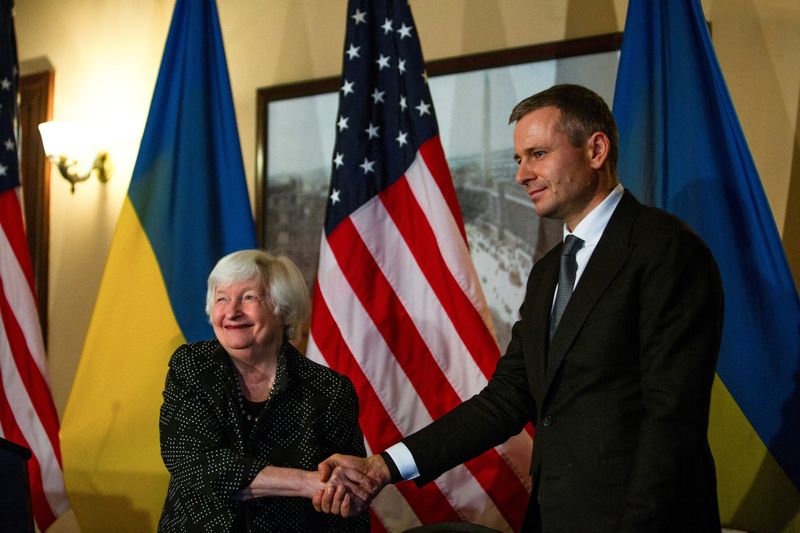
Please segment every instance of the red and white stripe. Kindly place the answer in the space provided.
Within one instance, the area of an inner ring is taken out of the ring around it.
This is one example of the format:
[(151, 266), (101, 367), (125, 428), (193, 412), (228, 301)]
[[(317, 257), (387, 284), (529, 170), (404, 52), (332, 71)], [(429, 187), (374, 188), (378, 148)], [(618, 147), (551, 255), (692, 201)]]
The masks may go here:
[[(500, 354), (491, 328), (491, 320), (470, 256), (453, 185), (438, 136), (425, 143), (403, 177), (341, 222), (327, 238), (323, 235), (317, 281), (314, 288), (309, 356), (347, 375), (355, 385), (362, 406), (360, 419), (368, 449), (380, 451), (424, 426), (483, 389), (491, 375)], [(532, 440), (525, 431), (505, 444), (455, 468), (421, 489), (408, 482), (387, 488), (373, 503), (373, 512), (383, 528), (392, 531), (432, 522), (467, 520), (507, 531), (520, 528), (530, 490), (528, 470)]]
[(37, 528), (45, 531), (58, 516), (70, 507), (65, 491), (58, 434), (59, 422), (46, 377), (45, 352), (37, 313), (31, 264), (26, 241), (20, 204), (16, 189), (0, 193), (0, 319), (0, 412), (0, 436), (30, 449), (34, 457), (28, 462), (34, 516)]

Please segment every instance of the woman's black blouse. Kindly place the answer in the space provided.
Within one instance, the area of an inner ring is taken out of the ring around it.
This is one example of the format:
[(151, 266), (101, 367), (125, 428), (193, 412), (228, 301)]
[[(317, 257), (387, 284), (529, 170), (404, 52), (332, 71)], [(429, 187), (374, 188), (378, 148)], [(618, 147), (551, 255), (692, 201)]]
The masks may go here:
[(307, 498), (267, 497), (242, 502), (233, 499), (237, 492), (249, 484), (260, 470), (267, 465), (315, 470), (319, 462), (336, 452), (365, 456), (363, 437), (358, 424), (358, 400), (351, 382), (345, 377), (304, 357), (289, 342), (282, 345), (273, 391), (251, 432), (245, 425), (237, 378), (230, 358), (216, 340), (186, 344), (178, 348), (170, 360), (160, 417), (160, 437), (162, 458), (171, 475), (164, 507), (158, 528), (160, 532), (293, 531), (369, 531), (369, 513), (348, 519), (317, 513)]

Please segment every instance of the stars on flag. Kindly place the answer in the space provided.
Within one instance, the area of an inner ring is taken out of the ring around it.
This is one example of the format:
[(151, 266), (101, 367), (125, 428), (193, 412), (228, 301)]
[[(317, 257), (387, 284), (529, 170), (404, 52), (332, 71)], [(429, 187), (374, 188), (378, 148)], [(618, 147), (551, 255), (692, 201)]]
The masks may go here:
[(396, 139), (400, 147), (404, 146), (408, 143), (407, 138), (407, 132), (403, 132), (402, 129)]
[(378, 63), (379, 70), (382, 70), (389, 67), (389, 63), (390, 57), (388, 56), (384, 56), (382, 53), (379, 58), (379, 59), (376, 60), (377, 65)]
[(342, 79), (340, 89), (335, 148), (331, 162), (331, 182), (328, 201), (329, 213), (326, 219), (326, 228), (332, 228), (340, 220), (403, 174), (413, 160), (420, 145), (438, 133), (429, 91), (419, 73), (424, 73), (424, 66), (412, 19), (406, 14), (400, 14), (405, 8), (395, 11), (390, 2), (378, 2), (366, 8), (362, 6), (349, 12), (347, 33), (344, 42)]
[(401, 27), (397, 30), (401, 40), (405, 38), (407, 38), (411, 36), (411, 31), (412, 27), (408, 26), (407, 27), (405, 23), (402, 23)]
[(420, 104), (413, 109), (418, 109), (420, 117), (424, 115), (430, 115), (430, 109), (431, 105), (430, 104), (426, 104), (423, 100), (420, 100)]
[[(19, 161), (17, 155), (17, 141), (15, 124), (18, 80), (18, 71), (15, 64), (16, 58), (13, 53), (13, 49), (5, 46), (9, 41), (3, 40), (0, 47), (3, 52), (0, 56), (0, 111), (2, 111), (2, 120), (0, 120), (0, 142), (4, 148), (0, 147), (0, 193), (19, 186)], [(9, 38), (8, 34), (4, 34), (3, 39)], [(13, 43), (13, 34), (10, 38)], [(7, 26), (4, 31), (8, 30)]]
[(379, 137), (379, 126), (374, 125), (370, 123), (367, 129), (363, 130), (368, 134), (370, 140), (371, 139)]
[(341, 89), (345, 96), (354, 92), (354, 82), (349, 82), (351, 81), (344, 80), (344, 83)]
[(366, 23), (366, 11), (362, 12), (357, 7), (355, 14), (354, 14), (350, 17), (353, 18), (355, 25), (357, 25), (361, 23)]
[(375, 160), (371, 161), (367, 158), (365, 157), (363, 163), (358, 166), (363, 169), (363, 171), (365, 175), (370, 172), (374, 172), (374, 168)]
[(380, 103), (384, 103), (384, 101), (385, 91), (381, 91), (376, 87), (373, 92), (371, 96), (373, 99), (373, 103), (375, 104)]
[(349, 60), (352, 60), (360, 57), (359, 51), (361, 47), (350, 44), (349, 48), (348, 49), (345, 53), (347, 54)]

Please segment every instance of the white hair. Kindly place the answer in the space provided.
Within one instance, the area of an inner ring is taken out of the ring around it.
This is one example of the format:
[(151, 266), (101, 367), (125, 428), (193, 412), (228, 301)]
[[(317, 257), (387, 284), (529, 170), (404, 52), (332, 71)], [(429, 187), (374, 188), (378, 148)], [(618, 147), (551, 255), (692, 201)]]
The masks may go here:
[(268, 299), (274, 307), (274, 313), (286, 326), (286, 338), (293, 338), (297, 328), (307, 319), (310, 309), (310, 299), (307, 286), (299, 269), (288, 257), (273, 255), (265, 251), (252, 249), (234, 252), (225, 256), (219, 260), (209, 275), (206, 302), (206, 312), (211, 320), (215, 291), (217, 286), (245, 281), (256, 280), (260, 282)]

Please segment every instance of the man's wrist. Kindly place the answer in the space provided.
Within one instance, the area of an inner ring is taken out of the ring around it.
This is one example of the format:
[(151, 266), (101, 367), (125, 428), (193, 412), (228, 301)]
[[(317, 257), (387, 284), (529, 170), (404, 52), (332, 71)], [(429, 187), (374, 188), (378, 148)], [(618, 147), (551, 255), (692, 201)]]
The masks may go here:
[(388, 482), (393, 484), (403, 480), (400, 472), (391, 456), (385, 451), (381, 451), (379, 455), (383, 460), (385, 464), (389, 474)]
[(407, 446), (401, 441), (390, 447), (385, 450), (386, 454), (390, 457), (399, 472), (400, 480), (411, 480), (417, 478), (420, 474), (413, 456)]

